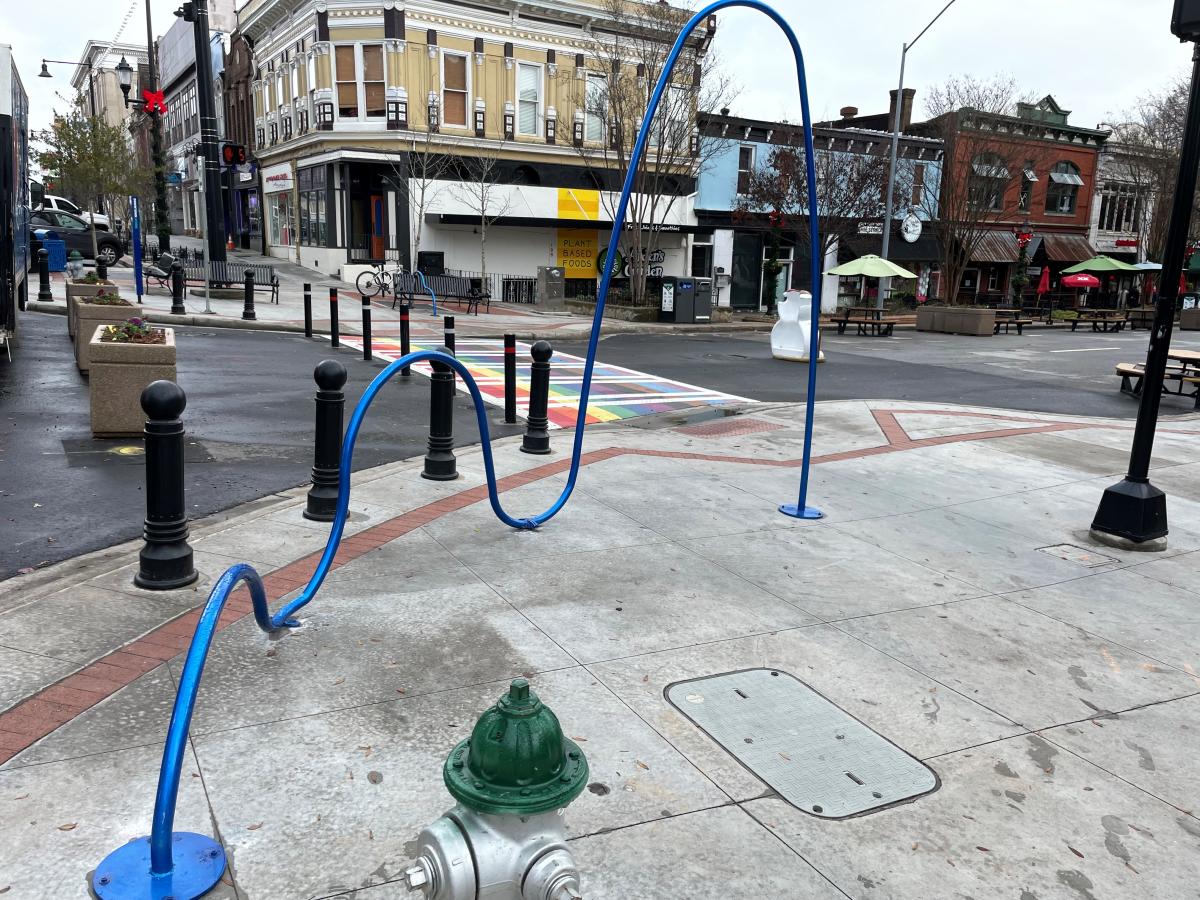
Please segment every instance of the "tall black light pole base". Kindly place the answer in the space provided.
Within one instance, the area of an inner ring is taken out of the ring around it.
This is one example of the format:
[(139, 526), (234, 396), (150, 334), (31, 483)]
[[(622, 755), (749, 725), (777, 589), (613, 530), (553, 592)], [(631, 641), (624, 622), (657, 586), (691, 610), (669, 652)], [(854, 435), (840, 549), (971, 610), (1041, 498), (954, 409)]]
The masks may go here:
[(1128, 471), (1123, 480), (1105, 490), (1090, 528), (1103, 541), (1106, 536), (1126, 541), (1133, 547), (1162, 541), (1168, 533), (1166, 494), (1150, 484), (1149, 471), (1179, 286), (1197, 181), (1197, 169), (1200, 164), (1200, 44), (1194, 50), (1188, 105), (1185, 120), (1179, 168), (1166, 238), (1154, 321), (1152, 326)]

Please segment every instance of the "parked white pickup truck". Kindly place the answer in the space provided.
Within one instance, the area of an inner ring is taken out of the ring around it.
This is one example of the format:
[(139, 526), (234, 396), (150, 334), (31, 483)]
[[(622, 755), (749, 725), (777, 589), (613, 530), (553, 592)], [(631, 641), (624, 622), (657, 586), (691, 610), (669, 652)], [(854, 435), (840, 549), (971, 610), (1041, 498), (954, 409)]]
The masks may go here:
[(111, 230), (109, 217), (103, 214), (84, 211), (74, 203), (65, 198), (47, 194), (44, 198), (44, 203), (38, 209), (56, 210), (74, 214), (95, 225), (98, 230), (106, 231)]

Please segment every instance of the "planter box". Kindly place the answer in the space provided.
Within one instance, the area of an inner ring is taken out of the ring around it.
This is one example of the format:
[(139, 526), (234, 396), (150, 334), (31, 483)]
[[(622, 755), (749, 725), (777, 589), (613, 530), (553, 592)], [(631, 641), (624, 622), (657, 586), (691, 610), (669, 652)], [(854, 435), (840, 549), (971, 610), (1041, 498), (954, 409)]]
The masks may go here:
[(121, 324), (128, 319), (137, 315), (137, 307), (87, 303), (81, 298), (76, 298), (76, 330), (74, 340), (75, 354), (78, 368), (83, 375), (89, 372), (89, 357), (92, 338), (100, 326)]
[(995, 314), (994, 310), (986, 309), (951, 309), (946, 312), (944, 327), (945, 332), (966, 335), (990, 335), (994, 332)]
[(90, 368), (89, 386), (92, 434), (98, 438), (142, 436), (146, 418), (140, 404), (141, 393), (151, 382), (162, 379), (176, 381), (176, 348), (173, 328), (165, 328), (166, 344), (145, 344), (102, 342), (97, 332), (88, 345)]
[(1179, 325), (1180, 330), (1200, 330), (1200, 308), (1183, 309), (1180, 314)]
[(110, 281), (101, 282), (91, 284), (68, 281), (66, 285), (67, 320), (69, 337), (73, 340), (75, 336), (76, 322), (75, 303), (77, 298), (95, 297), (101, 288), (116, 293), (116, 285)]
[(944, 320), (945, 307), (936, 306), (927, 303), (917, 307), (916, 314), (916, 330), (921, 331), (936, 331), (937, 317), (941, 315)]

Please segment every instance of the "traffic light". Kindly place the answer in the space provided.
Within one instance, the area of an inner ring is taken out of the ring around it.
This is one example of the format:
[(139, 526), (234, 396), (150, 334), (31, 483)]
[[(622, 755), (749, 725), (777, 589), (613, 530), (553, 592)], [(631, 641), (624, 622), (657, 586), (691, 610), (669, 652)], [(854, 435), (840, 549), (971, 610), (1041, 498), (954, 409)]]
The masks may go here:
[(222, 161), (225, 166), (229, 167), (246, 164), (247, 160), (246, 150), (244, 145), (226, 143), (222, 145)]

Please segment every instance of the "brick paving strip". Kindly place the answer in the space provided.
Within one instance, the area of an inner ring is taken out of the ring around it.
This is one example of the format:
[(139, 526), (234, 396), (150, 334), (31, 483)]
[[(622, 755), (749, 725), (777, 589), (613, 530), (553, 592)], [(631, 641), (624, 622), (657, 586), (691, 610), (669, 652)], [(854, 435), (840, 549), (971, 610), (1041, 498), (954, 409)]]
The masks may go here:
[[(184, 652), (189, 647), (203, 604), (1, 712), (0, 717), (0, 765), (156, 667)], [(940, 445), (1021, 435), (1095, 428), (1129, 428), (1105, 423), (1046, 422), (1024, 417), (939, 409), (875, 410), (871, 411), (888, 444), (812, 457), (813, 465)], [(489, 498), (486, 485), (478, 485), (400, 515), (343, 539), (330, 571), (448, 514)], [(916, 439), (912, 439), (896, 419), (896, 414), (953, 416), (1033, 423), (1028, 426)], [(790, 468), (801, 466), (801, 459), (776, 460), (714, 454), (634, 448), (607, 448), (582, 454), (581, 467), (625, 455), (644, 456)], [(323, 551), (316, 551), (262, 576), (269, 603), (274, 603), (306, 585)], [(566, 458), (498, 479), (498, 492), (504, 492), (570, 470), (570, 460)], [(231, 594), (218, 620), (218, 632), (253, 613), (249, 592), (243, 587)]]

